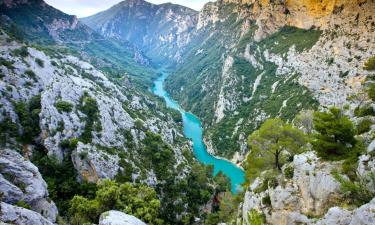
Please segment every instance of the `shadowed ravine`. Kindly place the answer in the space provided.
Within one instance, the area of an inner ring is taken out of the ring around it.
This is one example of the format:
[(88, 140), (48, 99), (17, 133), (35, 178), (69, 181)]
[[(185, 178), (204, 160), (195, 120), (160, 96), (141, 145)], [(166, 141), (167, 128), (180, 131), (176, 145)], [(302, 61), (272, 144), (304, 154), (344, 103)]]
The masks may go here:
[(164, 88), (164, 82), (168, 75), (169, 74), (163, 71), (161, 73), (162, 75), (154, 82), (154, 86), (152, 90), (154, 94), (163, 98), (164, 98), (168, 107), (178, 110), (182, 114), (184, 134), (186, 137), (192, 140), (195, 157), (201, 162), (207, 165), (214, 165), (214, 175), (221, 171), (230, 178), (231, 184), (231, 191), (235, 193), (242, 188), (240, 185), (244, 182), (244, 174), (243, 170), (227, 160), (218, 158), (213, 156), (208, 153), (205, 145), (203, 141), (203, 131), (200, 120), (194, 115), (183, 110), (178, 103), (171, 98)]

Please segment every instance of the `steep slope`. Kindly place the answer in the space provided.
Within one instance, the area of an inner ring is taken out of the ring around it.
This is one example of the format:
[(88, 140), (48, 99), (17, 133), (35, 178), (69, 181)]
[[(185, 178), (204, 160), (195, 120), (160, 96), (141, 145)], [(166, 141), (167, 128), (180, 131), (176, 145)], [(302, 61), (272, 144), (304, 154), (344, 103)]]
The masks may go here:
[[(164, 103), (139, 91), (131, 85), (125, 77), (116, 83), (111, 82), (102, 72), (89, 63), (75, 57), (51, 48), (42, 48), (36, 45), (31, 46), (14, 40), (8, 35), (1, 31), (0, 40), (1, 45), (0, 52), (0, 118), (1, 124), (0, 129), (1, 145), (21, 153), (37, 165), (45, 177), (62, 216), (66, 216), (70, 199), (81, 190), (85, 193), (91, 190), (86, 182), (94, 183), (102, 179), (114, 179), (124, 182), (144, 183), (156, 189), (161, 200), (161, 212), (165, 220), (171, 223), (180, 223), (182, 215), (189, 219), (203, 215), (198, 209), (207, 202), (214, 193), (216, 185), (210, 171), (199, 165), (192, 156), (191, 146), (182, 135), (175, 114), (167, 110)], [(197, 199), (193, 201), (185, 196), (194, 195)], [(17, 213), (18, 208), (10, 208), (14, 211), (7, 213)], [(30, 213), (20, 209), (20, 215)], [(77, 184), (75, 175), (82, 184)], [(5, 184), (1, 180), (0, 187)], [(199, 184), (199, 192), (195, 191)], [(9, 169), (6, 165), (2, 169)], [(194, 179), (198, 175), (200, 180)]]
[(30, 0), (26, 1), (18, 0), (10, 0), (0, 2), (1, 26), (4, 28), (16, 34), (17, 37), (42, 45), (58, 45), (62, 47), (68, 47), (70, 54), (74, 54), (83, 58), (87, 61), (91, 62), (112, 76), (121, 76), (125, 73), (130, 75), (130, 79), (137, 83), (137, 85), (145, 88), (150, 85), (152, 79), (157, 74), (148, 66), (150, 62), (136, 47), (125, 41), (106, 39), (98, 33), (82, 23), (78, 21), (77, 17), (68, 15), (48, 5), (42, 0)]
[(362, 69), (363, 62), (374, 53), (374, 19), (372, 15), (375, 9), (373, 1), (322, 1), (318, 5), (313, 1), (230, 1), (223, 0), (207, 4), (200, 13), (197, 26), (187, 51), (183, 56), (184, 60), (167, 82), (167, 88), (175, 98), (182, 102), (185, 108), (193, 112), (203, 119), (208, 130), (206, 134), (207, 140), (212, 152), (241, 161), (248, 150), (246, 144), (246, 136), (259, 126), (261, 122), (270, 117), (279, 117), (289, 120), (302, 109), (315, 108), (319, 104), (324, 106), (345, 104), (345, 99), (360, 87), (366, 73)]
[(86, 18), (82, 18), (81, 21), (102, 34), (102, 35), (128, 41), (134, 44), (145, 52), (146, 55), (153, 59), (155, 63), (178, 62), (181, 60), (181, 54), (184, 48), (190, 39), (191, 32), (195, 26), (198, 13), (191, 9), (178, 5), (168, 3), (159, 5), (152, 4), (142, 0), (125, 0), (107, 10)]

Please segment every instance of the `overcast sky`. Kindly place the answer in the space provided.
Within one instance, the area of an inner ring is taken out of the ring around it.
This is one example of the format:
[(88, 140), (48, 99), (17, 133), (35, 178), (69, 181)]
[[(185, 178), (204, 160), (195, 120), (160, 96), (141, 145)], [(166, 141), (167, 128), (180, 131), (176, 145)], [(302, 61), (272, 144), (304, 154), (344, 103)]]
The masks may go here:
[[(91, 15), (109, 8), (115, 4), (123, 0), (45, 0), (48, 4), (68, 14), (72, 15), (76, 15), (79, 17), (83, 17)], [(208, 0), (146, 0), (153, 3), (158, 4), (169, 2), (186, 6), (192, 8), (196, 10), (200, 10), (205, 3), (210, 1)]]

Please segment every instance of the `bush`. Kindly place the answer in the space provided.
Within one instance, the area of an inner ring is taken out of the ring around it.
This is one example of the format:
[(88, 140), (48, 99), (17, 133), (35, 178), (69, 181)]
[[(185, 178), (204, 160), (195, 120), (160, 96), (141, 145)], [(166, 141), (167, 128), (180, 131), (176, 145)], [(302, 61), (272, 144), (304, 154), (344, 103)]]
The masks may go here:
[(38, 58), (36, 58), (35, 61), (39, 66), (43, 68), (44, 66), (44, 61)]
[(69, 102), (65, 101), (60, 101), (56, 102), (54, 106), (55, 106), (57, 110), (61, 113), (62, 112), (67, 112), (67, 113), (71, 112), (73, 108), (73, 104)]
[(284, 174), (286, 178), (291, 179), (293, 178), (294, 174), (294, 167), (290, 165), (291, 166), (289, 166), (284, 169)]
[(29, 54), (28, 50), (26, 46), (22, 46), (21, 48), (17, 49), (14, 50), (14, 54), (17, 56), (21, 56), (23, 58), (27, 57)]
[(27, 209), (31, 209), (31, 206), (24, 201), (25, 200), (21, 200), (19, 201), (15, 204), (16, 206), (21, 207)]
[(318, 155), (324, 158), (333, 160), (348, 156), (354, 148), (356, 141), (354, 137), (355, 131), (353, 123), (340, 110), (336, 108), (332, 108), (327, 112), (314, 112), (314, 127), (317, 132), (314, 139), (312, 143), (314, 148), (318, 153)]
[[(357, 107), (354, 111), (354, 115), (357, 117), (371, 116), (375, 116), (375, 112), (372, 106), (371, 105), (367, 105), (362, 107)], [(375, 97), (375, 93), (374, 91), (374, 95)]]
[(248, 212), (248, 217), (249, 225), (261, 225), (265, 224), (265, 216), (257, 211), (256, 209), (251, 209), (249, 213)]
[(95, 126), (97, 132), (101, 131), (101, 124), (99, 119), (100, 113), (97, 102), (94, 98), (90, 97), (88, 93), (84, 91), (84, 93), (80, 100), (80, 104), (79, 104), (78, 108), (82, 113), (86, 115), (85, 120), (86, 122), (84, 130), (80, 138), (81, 141), (86, 144), (91, 142), (92, 140), (92, 132)]
[(98, 189), (94, 199), (88, 199), (81, 196), (75, 196), (71, 201), (71, 206), (69, 210), (72, 220), (72, 224), (78, 224), (93, 223), (97, 222), (101, 213), (110, 210), (118, 210), (137, 217), (148, 224), (153, 225), (163, 224), (163, 222), (160, 218), (159, 212), (160, 206), (160, 202), (157, 198), (155, 190), (144, 185), (136, 185), (128, 183), (119, 184), (113, 181), (107, 180), (103, 180), (98, 185)]
[(373, 57), (369, 58), (367, 62), (365, 63), (364, 68), (366, 70), (371, 71), (375, 70), (375, 56), (371, 56)]
[(12, 70), (16, 68), (14, 67), (12, 62), (6, 60), (0, 57), (0, 65), (2, 65), (6, 67), (7, 69)]
[(369, 202), (375, 195), (367, 186), (368, 179), (371, 179), (372, 184), (375, 184), (375, 175), (374, 173), (370, 174), (368, 178), (366, 179), (361, 179), (357, 182), (354, 182), (342, 176), (336, 171), (334, 171), (333, 174), (334, 178), (340, 183), (340, 190), (344, 195), (344, 197), (348, 200), (350, 204), (353, 204), (359, 207), (360, 206)]
[(34, 80), (36, 80), (36, 74), (31, 70), (26, 70), (25, 73), (26, 75)]
[(372, 101), (375, 101), (375, 83), (374, 83), (370, 85), (367, 90), (368, 94)]
[(76, 149), (78, 143), (78, 139), (77, 138), (73, 138), (71, 139), (66, 139), (61, 141), (59, 145), (61, 148), (66, 149), (72, 150)]
[(14, 107), (21, 125), (23, 129), (22, 130), (21, 141), (24, 143), (30, 143), (40, 134), (39, 117), (40, 109), (41, 111), (40, 95), (39, 95), (32, 97), (30, 101), (26, 103), (22, 102), (14, 103)]
[(358, 123), (357, 128), (357, 134), (359, 135), (367, 132), (370, 131), (370, 128), (373, 123), (372, 122), (370, 119), (363, 119)]

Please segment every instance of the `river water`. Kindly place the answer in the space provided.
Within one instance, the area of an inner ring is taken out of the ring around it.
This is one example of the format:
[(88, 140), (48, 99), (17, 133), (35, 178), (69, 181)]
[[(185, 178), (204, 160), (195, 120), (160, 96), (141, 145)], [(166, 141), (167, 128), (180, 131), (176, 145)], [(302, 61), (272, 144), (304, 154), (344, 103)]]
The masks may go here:
[(189, 138), (193, 143), (193, 148), (195, 157), (202, 163), (206, 165), (214, 165), (214, 176), (220, 171), (230, 178), (231, 184), (231, 189), (232, 193), (236, 193), (241, 189), (241, 185), (244, 181), (244, 174), (243, 170), (227, 160), (215, 157), (208, 153), (205, 145), (203, 141), (203, 130), (201, 125), (201, 121), (194, 115), (190, 113), (183, 110), (178, 103), (171, 98), (164, 88), (164, 82), (168, 75), (168, 73), (161, 71), (161, 76), (154, 82), (154, 86), (152, 90), (154, 94), (163, 98), (166, 102), (167, 106), (174, 109), (179, 111), (182, 115), (183, 123), (183, 128), (185, 137)]

